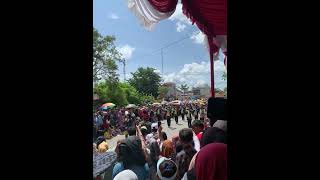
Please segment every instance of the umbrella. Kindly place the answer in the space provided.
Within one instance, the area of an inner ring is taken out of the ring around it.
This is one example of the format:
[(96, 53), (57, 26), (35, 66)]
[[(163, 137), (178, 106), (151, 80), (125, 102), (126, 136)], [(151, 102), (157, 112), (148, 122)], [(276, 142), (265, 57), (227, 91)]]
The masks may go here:
[(156, 106), (160, 106), (162, 104), (158, 103), (154, 103), (151, 105)]
[(194, 102), (201, 105), (203, 105), (207, 102), (203, 101), (205, 100), (199, 99)]
[(129, 109), (130, 108), (136, 108), (138, 107), (134, 104), (129, 104), (125, 107)]
[(116, 106), (114, 103), (106, 103), (104, 104), (100, 107), (100, 108), (105, 110), (113, 107)]
[(181, 101), (177, 100), (173, 100), (175, 101), (172, 101), (168, 104), (176, 105), (180, 105), (181, 103)]
[(166, 101), (162, 101), (161, 104), (164, 105), (168, 104), (168, 102)]

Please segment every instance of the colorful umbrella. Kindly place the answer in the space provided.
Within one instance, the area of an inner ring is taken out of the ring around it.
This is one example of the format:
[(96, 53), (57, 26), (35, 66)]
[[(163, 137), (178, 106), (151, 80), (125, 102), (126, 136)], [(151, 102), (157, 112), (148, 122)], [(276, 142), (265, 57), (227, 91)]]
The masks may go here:
[(111, 103), (107, 103), (103, 104), (100, 108), (105, 110), (113, 107), (116, 106), (115, 104)]

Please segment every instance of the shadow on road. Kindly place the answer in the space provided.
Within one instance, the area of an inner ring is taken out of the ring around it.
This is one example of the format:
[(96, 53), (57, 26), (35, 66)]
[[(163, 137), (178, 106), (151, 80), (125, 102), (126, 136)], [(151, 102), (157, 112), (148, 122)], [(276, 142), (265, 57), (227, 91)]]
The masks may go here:
[(179, 124), (179, 123), (176, 125), (182, 125), (184, 124)]
[(169, 127), (168, 126), (169, 129), (174, 130), (177, 128)]

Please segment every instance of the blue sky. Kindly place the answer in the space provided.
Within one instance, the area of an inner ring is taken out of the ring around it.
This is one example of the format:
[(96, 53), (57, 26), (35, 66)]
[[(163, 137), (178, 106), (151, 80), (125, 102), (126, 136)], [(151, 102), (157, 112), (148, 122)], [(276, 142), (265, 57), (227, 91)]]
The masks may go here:
[[(186, 19), (181, 10), (181, 4), (178, 5), (175, 13), (168, 19), (159, 22), (152, 31), (148, 31), (141, 25), (136, 17), (130, 11), (127, 6), (127, 0), (93, 0), (93, 26), (103, 35), (113, 35), (117, 38), (115, 44), (127, 60), (126, 73), (127, 78), (130, 77), (130, 73), (136, 71), (138, 67), (151, 67), (156, 68), (161, 74), (161, 55), (160, 51), (154, 52), (168, 44), (186, 37), (186, 39), (163, 50), (164, 64), (164, 81), (168, 82), (172, 81), (178, 84), (186, 83), (190, 86), (202, 86), (210, 82), (209, 54), (203, 43), (203, 36), (195, 25), (191, 25), (188, 19)], [(224, 70), (223, 60), (215, 62), (216, 87), (223, 88), (226, 86), (226, 82), (221, 80), (221, 76)], [(123, 80), (122, 68), (122, 64), (119, 64), (119, 69), (120, 79)]]

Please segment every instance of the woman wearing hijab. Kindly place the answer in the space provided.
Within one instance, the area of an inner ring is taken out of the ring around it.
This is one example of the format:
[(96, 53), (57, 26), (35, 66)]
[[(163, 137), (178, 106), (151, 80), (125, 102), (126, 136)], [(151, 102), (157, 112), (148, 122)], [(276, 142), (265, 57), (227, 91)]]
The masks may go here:
[[(227, 144), (226, 135), (226, 133), (222, 130), (218, 128), (214, 127), (210, 127), (206, 129), (202, 136), (201, 141), (201, 148), (202, 148), (207, 145), (213, 143), (222, 143)], [(189, 166), (189, 170), (193, 169), (195, 167), (195, 163), (196, 157), (198, 153), (194, 155), (191, 161)]]
[(113, 180), (138, 180), (138, 177), (137, 176), (133, 171), (129, 170), (125, 170), (121, 172), (115, 176)]
[(177, 177), (177, 173), (178, 169), (177, 166), (174, 161), (171, 160), (167, 158), (163, 157), (159, 159), (157, 163), (157, 173), (158, 179), (163, 180), (174, 180), (178, 179)]
[(196, 179), (199, 180), (227, 180), (227, 145), (222, 143), (213, 143), (206, 145), (198, 154), (196, 158), (195, 167)]
[(204, 147), (194, 156), (195, 160), (195, 164), (194, 165), (190, 164), (189, 171), (185, 173), (182, 179), (183, 180), (227, 180), (227, 145), (222, 143), (210, 143)]
[(138, 177), (139, 180), (143, 180), (147, 179), (149, 168), (147, 163), (145, 157), (144, 153), (142, 149), (142, 145), (140, 140), (139, 137), (135, 136), (130, 136), (126, 139), (121, 141), (118, 146), (117, 148), (118, 156), (118, 161), (115, 165), (113, 169), (113, 178), (119, 173), (124, 170), (129, 169), (133, 171)]

